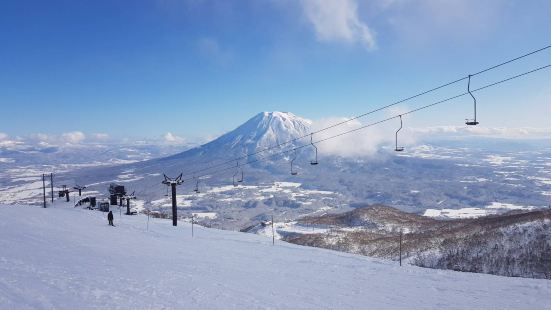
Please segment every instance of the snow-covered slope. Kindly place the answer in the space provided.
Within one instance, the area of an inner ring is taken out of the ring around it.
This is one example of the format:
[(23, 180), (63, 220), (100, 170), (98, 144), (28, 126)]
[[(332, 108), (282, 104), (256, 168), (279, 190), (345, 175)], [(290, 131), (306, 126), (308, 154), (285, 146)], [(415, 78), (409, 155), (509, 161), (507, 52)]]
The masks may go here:
[(400, 267), (393, 263), (347, 254), (277, 242), (275, 246), (271, 246), (271, 239), (255, 235), (195, 227), (195, 237), (191, 238), (190, 225), (171, 226), (169, 221), (152, 218), (146, 231), (147, 218), (143, 216), (115, 216), (116, 227), (107, 227), (104, 213), (59, 206), (47, 209), (25, 206), (1, 206), (0, 213), (0, 309), (80, 309), (103, 308), (138, 309), (424, 309), (551, 309), (551, 281), (502, 277), (426, 269), (409, 266)]

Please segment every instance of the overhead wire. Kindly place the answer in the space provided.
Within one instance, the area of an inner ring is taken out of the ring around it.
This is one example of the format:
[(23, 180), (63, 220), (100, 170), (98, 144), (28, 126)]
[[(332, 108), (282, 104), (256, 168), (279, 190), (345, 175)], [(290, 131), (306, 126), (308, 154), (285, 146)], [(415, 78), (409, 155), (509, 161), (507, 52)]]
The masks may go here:
[[(459, 98), (468, 95), (469, 92), (464, 92), (459, 94), (411, 110), (374, 122), (337, 134), (312, 142), (315, 143), (320, 143), (346, 135), (357, 131), (378, 125), (400, 117), (401, 116), (412, 114)], [(551, 64), (549, 64), (512, 76), (508, 78), (497, 81), (472, 90), (471, 92), (478, 92), (521, 77), (528, 75), (547, 68), (551, 67)], [(263, 161), (275, 156), (284, 154), (307, 147), (311, 146), (311, 143), (307, 143), (299, 146), (295, 146), (294, 148), (270, 154), (266, 156), (242, 163), (241, 166), (248, 165), (258, 162)], [(229, 167), (217, 170), (213, 172), (200, 175), (197, 177), (210, 177), (235, 168), (236, 167)]]
[[(183, 176), (193, 175), (227, 165), (227, 164), (254, 156), (268, 151), (273, 149), (278, 148), (303, 139), (317, 133), (323, 132), (361, 118), (411, 100), (468, 79), (469, 75), (448, 82), (392, 103), (369, 111), (364, 113), (334, 124), (298, 137), (266, 147), (249, 154), (241, 156), (207, 167), (199, 169), (183, 174)], [(546, 46), (532, 51), (484, 69), (470, 75), (471, 77), (479, 75), (516, 61), (538, 53), (551, 48), (551, 44)]]

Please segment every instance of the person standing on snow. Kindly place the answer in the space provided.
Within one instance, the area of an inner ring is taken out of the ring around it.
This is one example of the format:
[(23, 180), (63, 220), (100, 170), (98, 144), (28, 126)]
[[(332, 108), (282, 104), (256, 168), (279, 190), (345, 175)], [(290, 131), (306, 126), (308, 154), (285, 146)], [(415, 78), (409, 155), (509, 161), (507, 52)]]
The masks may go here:
[(113, 215), (112, 211), (109, 211), (108, 216), (107, 215), (108, 221), (110, 226), (114, 226), (113, 221)]

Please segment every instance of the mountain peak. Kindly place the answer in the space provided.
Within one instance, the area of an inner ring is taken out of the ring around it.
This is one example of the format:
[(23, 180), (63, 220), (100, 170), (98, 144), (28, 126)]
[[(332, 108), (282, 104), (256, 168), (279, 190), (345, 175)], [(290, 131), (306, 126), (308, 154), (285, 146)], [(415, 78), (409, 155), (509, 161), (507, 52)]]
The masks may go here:
[(310, 132), (310, 128), (312, 121), (300, 117), (290, 112), (283, 112), (276, 111), (272, 112), (263, 112), (259, 113), (234, 130), (227, 133), (207, 145), (213, 147), (225, 149), (231, 149), (242, 148), (244, 152), (253, 152), (260, 148), (264, 148), (291, 140), (306, 135)]
[[(262, 112), (258, 114), (245, 123), (246, 124), (252, 121), (258, 123), (259, 126), (264, 124), (272, 126), (274, 125), (278, 125), (281, 123), (289, 125), (292, 123), (299, 126), (306, 125), (308, 128), (312, 123), (310, 120), (302, 118), (290, 112), (272, 111), (274, 112)], [(290, 127), (286, 129), (291, 129)]]

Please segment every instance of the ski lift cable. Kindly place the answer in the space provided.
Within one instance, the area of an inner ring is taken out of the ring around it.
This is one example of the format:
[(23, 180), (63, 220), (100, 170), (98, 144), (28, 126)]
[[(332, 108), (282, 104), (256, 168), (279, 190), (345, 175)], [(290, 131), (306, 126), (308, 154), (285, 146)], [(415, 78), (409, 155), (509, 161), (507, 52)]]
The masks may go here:
[(538, 53), (547, 49), (551, 48), (551, 45), (549, 45), (544, 47), (509, 60), (466, 76), (430, 89), (409, 97), (365, 113), (329, 126), (314, 132), (315, 133), (323, 132), (327, 130), (344, 124), (349, 122), (366, 116), (372, 114), (396, 105), (416, 98), (421, 96), (452, 85), (470, 78), (484, 73), (529, 56)]
[[(551, 67), (551, 63), (550, 65), (543, 66), (499, 81), (489, 84), (470, 91), (472, 92), (476, 92), (513, 80), (532, 73)], [(382, 120), (359, 127), (327, 138), (320, 140), (316, 141), (316, 143), (323, 142), (327, 140), (333, 139), (341, 136), (347, 134), (382, 123), (395, 119), (399, 117), (399, 114)], [(469, 92), (464, 92), (464, 93), (453, 96), (412, 110), (405, 112), (401, 114), (402, 116), (411, 114), (452, 100), (465, 96), (469, 94)]]
[[(313, 143), (321, 143), (333, 139), (364, 129), (384, 123), (400, 117), (396, 115), (356, 128), (331, 136), (315, 141)], [(471, 92), (476, 92), (513, 80), (547, 68), (551, 67), (551, 63), (550, 65), (543, 66), (499, 81), (471, 90)], [(465, 92), (418, 108), (402, 113), (402, 116), (411, 114), (458, 98), (468, 95), (470, 92)], [(254, 161), (247, 161), (241, 165), (247, 165), (266, 160), (269, 158), (274, 156), (288, 153), (296, 149), (296, 150), (311, 146), (312, 144), (308, 143), (296, 147), (290, 150), (286, 150), (253, 160)], [(201, 175), (200, 177), (211, 176), (236, 168), (234, 167), (229, 167), (210, 173)]]
[[(414, 99), (465, 80), (469, 78), (469, 75), (465, 76), (430, 89), (381, 107), (375, 109), (323, 128), (305, 135), (301, 136), (279, 143), (264, 148), (256, 151), (250, 154), (245, 155), (208, 167), (203, 168), (184, 174), (184, 176), (192, 175), (224, 166), (237, 160), (246, 159), (252, 156), (272, 150), (306, 138), (312, 133), (319, 133), (337, 127), (366, 116)], [(551, 44), (541, 48), (503, 62), (479, 71), (470, 75), (471, 77), (482, 74), (508, 64), (538, 53), (551, 48)]]
[[(357, 131), (378, 125), (401, 117), (407, 115), (415, 113), (453, 100), (470, 94), (469, 92), (465, 92), (456, 95), (412, 110), (374, 122), (337, 134), (315, 141), (311, 141), (314, 143), (320, 143), (340, 137)], [(470, 91), (472, 93), (481, 91), (527, 75), (546, 69), (551, 67), (551, 64), (542, 66), (526, 72), (512, 76), (511, 77), (494, 82)], [(247, 165), (266, 160), (271, 157), (288, 153), (307, 147), (311, 147), (311, 143), (307, 143), (302, 145), (297, 146), (292, 149), (285, 150), (275, 153), (250, 161), (241, 164), (241, 166)], [(202, 174), (198, 177), (203, 177), (215, 175), (230, 170), (235, 169), (235, 166), (217, 170), (211, 173)]]

